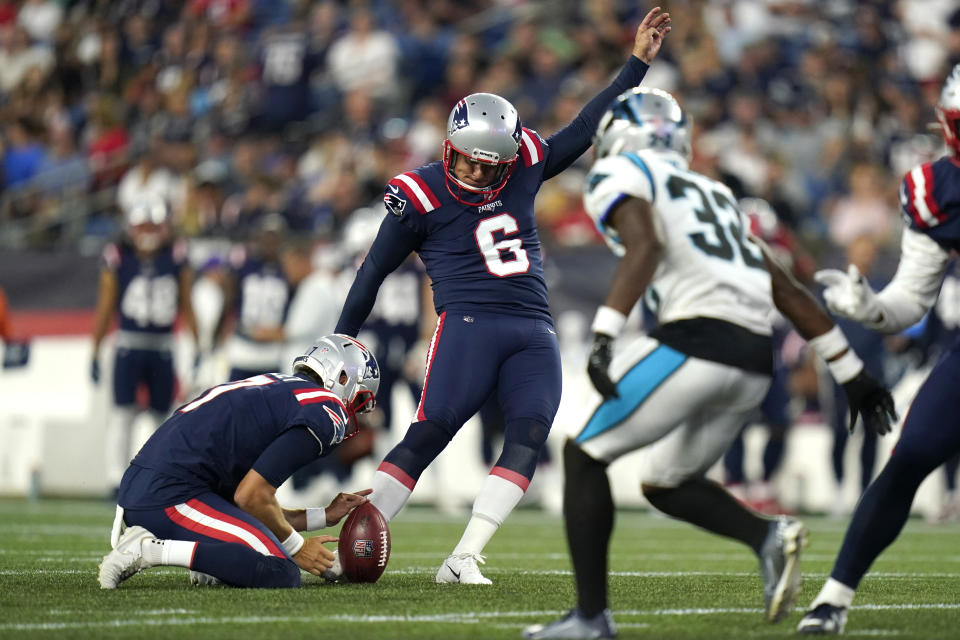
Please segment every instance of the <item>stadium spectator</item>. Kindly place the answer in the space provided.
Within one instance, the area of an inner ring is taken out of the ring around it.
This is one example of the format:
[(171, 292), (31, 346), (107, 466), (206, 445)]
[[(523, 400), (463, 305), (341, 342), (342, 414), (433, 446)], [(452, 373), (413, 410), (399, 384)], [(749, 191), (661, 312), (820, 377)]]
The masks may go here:
[(46, 150), (39, 140), (42, 133), (40, 126), (30, 118), (20, 117), (6, 127), (6, 148), (3, 155), (3, 175), (5, 188), (10, 189), (25, 186), (38, 172), (46, 155)]
[(375, 15), (368, 7), (356, 6), (352, 11), (349, 30), (332, 44), (327, 55), (328, 70), (332, 75), (337, 87), (343, 94), (355, 89), (362, 89), (378, 99), (387, 99), (395, 97), (397, 86), (396, 72), (398, 67), (400, 51), (393, 34), (377, 28)]

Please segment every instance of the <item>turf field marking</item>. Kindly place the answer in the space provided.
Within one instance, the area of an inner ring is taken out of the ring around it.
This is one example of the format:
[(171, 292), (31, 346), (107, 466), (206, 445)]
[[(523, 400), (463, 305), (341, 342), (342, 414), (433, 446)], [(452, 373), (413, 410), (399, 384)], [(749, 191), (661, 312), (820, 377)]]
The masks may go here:
[[(167, 618), (135, 620), (123, 619), (103, 621), (77, 622), (14, 623), (0, 624), (0, 631), (38, 631), (89, 628), (114, 628), (134, 626), (172, 626), (222, 624), (259, 624), (283, 622), (294, 622), (311, 623), (328, 621), (362, 623), (476, 623), (493, 618), (518, 618), (559, 616), (565, 612), (558, 611), (503, 611), (451, 613), (422, 615), (357, 615), (341, 614), (329, 616), (280, 616)], [(758, 614), (764, 611), (760, 608), (686, 608), (682, 609), (631, 610), (615, 611), (617, 617), (671, 616), (676, 617), (727, 614)], [(959, 603), (932, 603), (928, 604), (885, 605), (854, 605), (853, 610), (899, 611), (906, 610), (960, 610)], [(866, 630), (868, 635), (886, 635), (884, 630)]]

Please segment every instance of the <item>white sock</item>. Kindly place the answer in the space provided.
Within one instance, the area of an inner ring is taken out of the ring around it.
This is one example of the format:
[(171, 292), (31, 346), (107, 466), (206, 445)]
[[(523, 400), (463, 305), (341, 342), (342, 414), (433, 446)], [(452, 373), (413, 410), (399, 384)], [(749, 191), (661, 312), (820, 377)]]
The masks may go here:
[(194, 541), (148, 539), (141, 542), (141, 549), (144, 560), (151, 566), (177, 566), (190, 568), (195, 551), (198, 543)]
[(815, 608), (821, 604), (829, 604), (850, 609), (855, 592), (855, 590), (831, 577), (828, 579), (811, 605), (811, 609)]
[[(515, 482), (498, 475), (499, 467), (495, 467), (485, 481), (480, 493), (474, 503), (472, 516), (459, 542), (453, 552), (454, 555), (463, 553), (480, 554), (499, 527), (521, 499), (525, 490)], [(514, 473), (515, 479), (527, 484), (529, 481), (524, 477)]]
[(383, 515), (387, 522), (391, 521), (403, 507), (413, 491), (416, 481), (397, 466), (387, 462), (382, 462), (375, 473), (372, 483), (373, 492), (370, 497), (370, 501)]

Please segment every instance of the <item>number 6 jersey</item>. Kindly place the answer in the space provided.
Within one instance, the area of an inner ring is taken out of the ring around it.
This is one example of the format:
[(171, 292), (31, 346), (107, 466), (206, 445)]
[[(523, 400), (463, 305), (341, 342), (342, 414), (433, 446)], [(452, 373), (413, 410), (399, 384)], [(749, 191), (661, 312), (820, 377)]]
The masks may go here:
[[(487, 311), (545, 319), (551, 322), (539, 240), (533, 208), (534, 198), (542, 183), (550, 147), (535, 131), (524, 128), (521, 135), (519, 158), (511, 176), (496, 200), (484, 205), (468, 205), (455, 200), (446, 189), (443, 164), (435, 162), (396, 176), (386, 184), (384, 201), (388, 212), (378, 234), (404, 240), (418, 252), (432, 283), (435, 310)], [(336, 330), (353, 335), (363, 320), (348, 313), (349, 303)], [(372, 250), (366, 259), (375, 261), (379, 258)]]
[(610, 213), (624, 198), (633, 197), (650, 202), (665, 251), (644, 297), (661, 325), (691, 318), (713, 318), (738, 325), (755, 334), (770, 336), (772, 308), (771, 285), (760, 248), (746, 238), (750, 223), (740, 210), (732, 193), (725, 185), (687, 169), (680, 155), (647, 150), (604, 157), (594, 164), (587, 178), (584, 197), (586, 208), (614, 253), (624, 255), (616, 230), (606, 224)]

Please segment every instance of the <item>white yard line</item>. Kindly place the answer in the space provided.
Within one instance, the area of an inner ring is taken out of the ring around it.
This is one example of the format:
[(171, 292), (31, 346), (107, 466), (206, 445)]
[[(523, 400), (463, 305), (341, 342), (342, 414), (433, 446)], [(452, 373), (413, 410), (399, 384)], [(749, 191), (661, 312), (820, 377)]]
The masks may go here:
[[(562, 611), (540, 611), (507, 611), (471, 612), (416, 615), (356, 615), (342, 614), (330, 616), (276, 616), (184, 617), (132, 620), (128, 618), (115, 620), (80, 622), (12, 623), (0, 624), (0, 631), (61, 630), (87, 628), (112, 628), (136, 626), (175, 626), (221, 624), (259, 624), (285, 622), (321, 623), (326, 622), (370, 623), (412, 623), (473, 624), (492, 619), (513, 618), (545, 618), (562, 615)], [(760, 608), (684, 608), (680, 609), (616, 610), (613, 614), (619, 618), (662, 616), (678, 617), (728, 614), (759, 614), (764, 610)], [(923, 604), (889, 605), (863, 605), (852, 607), (855, 610), (892, 611), (915, 610), (960, 610), (960, 603), (928, 603)], [(848, 635), (893, 635), (883, 630), (866, 630)], [(624, 623), (631, 626), (645, 623)]]

